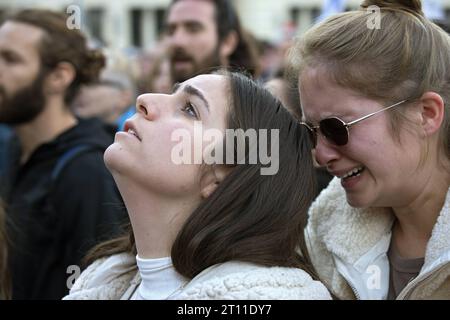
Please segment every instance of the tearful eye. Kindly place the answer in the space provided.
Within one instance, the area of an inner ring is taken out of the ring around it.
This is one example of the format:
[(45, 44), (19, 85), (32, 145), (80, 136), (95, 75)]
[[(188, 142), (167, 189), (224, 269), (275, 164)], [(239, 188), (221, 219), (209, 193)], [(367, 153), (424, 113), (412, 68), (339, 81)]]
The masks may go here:
[(199, 118), (198, 117), (197, 113), (193, 105), (189, 102), (187, 102), (182, 109), (182, 111), (186, 113), (190, 116), (195, 118)]

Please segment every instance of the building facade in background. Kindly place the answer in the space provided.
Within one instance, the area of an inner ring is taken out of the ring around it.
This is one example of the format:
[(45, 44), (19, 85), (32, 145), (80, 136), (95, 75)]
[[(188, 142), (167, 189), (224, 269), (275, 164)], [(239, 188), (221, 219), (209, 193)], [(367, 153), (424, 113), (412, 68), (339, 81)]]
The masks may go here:
[[(71, 5), (79, 6), (81, 14), (81, 28), (90, 35), (92, 39), (113, 49), (133, 47), (140, 48), (150, 48), (157, 42), (162, 32), (165, 13), (170, 0), (35, 0), (0, 0), (0, 18), (9, 10), (34, 7), (47, 8), (64, 11)], [(320, 15), (322, 11), (322, 5), (326, 2), (343, 2), (346, 10), (358, 8), (362, 0), (231, 0), (238, 11), (245, 28), (253, 33), (257, 38), (275, 43), (280, 42), (296, 34), (300, 34), (309, 28)], [(445, 18), (450, 19), (450, 0), (426, 0), (432, 4), (441, 3)]]

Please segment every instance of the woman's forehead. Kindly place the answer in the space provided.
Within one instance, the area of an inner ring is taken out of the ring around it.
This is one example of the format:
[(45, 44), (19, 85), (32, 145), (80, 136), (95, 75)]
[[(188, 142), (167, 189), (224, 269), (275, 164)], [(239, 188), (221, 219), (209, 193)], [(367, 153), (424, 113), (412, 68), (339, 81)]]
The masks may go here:
[(225, 85), (227, 80), (226, 77), (227, 76), (215, 74), (202, 74), (204, 75), (199, 75), (193, 78), (187, 80), (182, 84), (188, 84), (198, 86), (198, 90), (204, 88), (222, 90)]
[(299, 92), (301, 101), (302, 109), (306, 117), (317, 121), (330, 116), (350, 116), (359, 111), (363, 105), (368, 103), (367, 98), (350, 89), (342, 87), (331, 80), (329, 76), (321, 70), (314, 69), (310, 69), (301, 74), (299, 78)]
[(312, 87), (318, 90), (328, 90), (337, 87), (336, 83), (331, 79), (329, 70), (323, 67), (308, 67), (302, 71), (299, 75), (298, 80), (299, 87), (308, 88)]

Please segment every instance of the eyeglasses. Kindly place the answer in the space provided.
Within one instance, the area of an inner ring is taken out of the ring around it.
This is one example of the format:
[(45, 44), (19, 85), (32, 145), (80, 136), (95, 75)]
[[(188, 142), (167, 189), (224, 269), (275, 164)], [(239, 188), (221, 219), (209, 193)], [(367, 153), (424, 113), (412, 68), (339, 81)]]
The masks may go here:
[(337, 117), (328, 118), (321, 120), (317, 126), (313, 126), (304, 122), (299, 122), (306, 126), (309, 130), (311, 139), (314, 147), (317, 145), (317, 132), (319, 128), (320, 131), (325, 138), (332, 143), (338, 146), (343, 146), (347, 144), (349, 139), (349, 128), (355, 124), (359, 122), (369, 118), (377, 114), (395, 107), (409, 100), (403, 100), (392, 105), (384, 108), (375, 112), (371, 113), (360, 118), (347, 123)]

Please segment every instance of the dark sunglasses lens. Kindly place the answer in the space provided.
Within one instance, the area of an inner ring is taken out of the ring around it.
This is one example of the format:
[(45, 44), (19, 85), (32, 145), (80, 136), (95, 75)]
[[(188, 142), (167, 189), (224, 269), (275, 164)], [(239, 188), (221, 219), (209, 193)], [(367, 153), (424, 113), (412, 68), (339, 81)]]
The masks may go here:
[(337, 145), (341, 146), (347, 144), (348, 140), (348, 133), (347, 129), (342, 121), (336, 118), (329, 118), (321, 121), (320, 124), (320, 129), (322, 133), (328, 140)]

